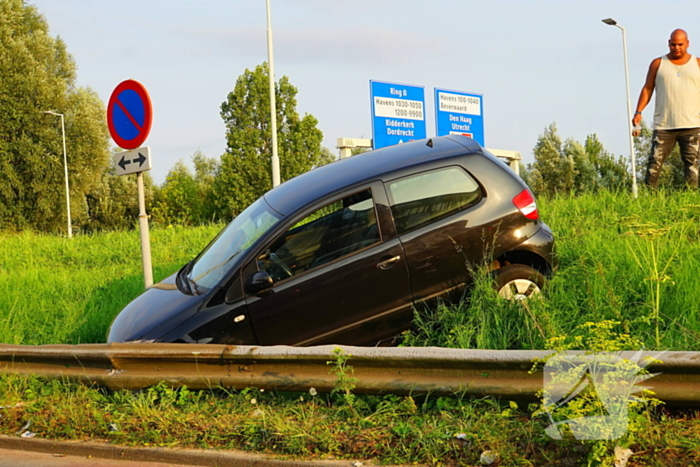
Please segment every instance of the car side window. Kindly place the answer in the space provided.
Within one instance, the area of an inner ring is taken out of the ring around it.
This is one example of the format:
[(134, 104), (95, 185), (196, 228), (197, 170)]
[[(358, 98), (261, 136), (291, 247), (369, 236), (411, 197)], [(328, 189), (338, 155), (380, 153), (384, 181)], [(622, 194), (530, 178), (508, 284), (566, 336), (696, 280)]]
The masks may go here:
[(481, 188), (471, 176), (464, 170), (458, 167), (449, 167), (403, 178), (388, 183), (388, 189), (392, 204), (391, 208), (397, 231), (399, 235), (428, 224), (477, 203), (482, 197)]
[(269, 246), (258, 259), (259, 268), (269, 273), (275, 281), (279, 281), (340, 258), (379, 242), (380, 238), (371, 190), (367, 189), (326, 205), (300, 220)]

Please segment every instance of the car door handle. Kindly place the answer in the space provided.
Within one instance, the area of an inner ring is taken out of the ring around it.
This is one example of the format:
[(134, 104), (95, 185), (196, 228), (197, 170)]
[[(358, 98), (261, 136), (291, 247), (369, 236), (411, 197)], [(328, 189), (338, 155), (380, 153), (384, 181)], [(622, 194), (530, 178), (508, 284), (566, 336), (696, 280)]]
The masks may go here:
[(377, 264), (377, 268), (383, 269), (387, 269), (400, 260), (402, 258), (398, 255), (382, 261), (381, 261)]

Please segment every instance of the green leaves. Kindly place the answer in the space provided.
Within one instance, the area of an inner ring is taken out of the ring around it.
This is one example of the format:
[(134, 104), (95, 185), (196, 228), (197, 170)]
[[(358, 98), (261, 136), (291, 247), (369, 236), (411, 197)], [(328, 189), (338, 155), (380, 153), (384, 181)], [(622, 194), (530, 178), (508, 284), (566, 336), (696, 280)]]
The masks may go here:
[[(214, 200), (219, 218), (228, 219), (240, 212), (272, 187), (271, 163), (272, 151), (272, 139), (270, 113), (268, 67), (265, 63), (256, 67), (253, 71), (247, 70), (239, 77), (233, 90), (221, 105), (221, 114), (227, 129), (227, 151), (221, 158), (221, 163), (213, 186)], [(311, 114), (300, 117), (296, 110), (296, 99), (297, 89), (283, 76), (276, 84), (277, 138), (281, 180), (285, 181), (311, 169), (329, 162), (331, 158), (321, 147), (322, 133), (317, 127), (318, 121)]]
[(627, 161), (622, 157), (616, 158), (605, 150), (595, 134), (589, 135), (583, 145), (569, 137), (563, 144), (557, 132), (556, 124), (551, 123), (539, 137), (534, 150), (535, 162), (529, 165), (527, 172), (522, 175), (536, 194), (552, 196), (558, 194), (580, 193), (602, 189), (618, 189), (629, 183), (630, 176), (627, 170)]
[(23, 0), (3, 0), (0, 4), (0, 106), (3, 110), (0, 114), (0, 228), (20, 229), (29, 228), (48, 231), (65, 229), (66, 221), (65, 180), (61, 118), (41, 112), (51, 110), (64, 115), (71, 204), (73, 224), (80, 225), (89, 219), (85, 196), (96, 187), (108, 163), (107, 129), (104, 120), (104, 106), (93, 90), (75, 87), (76, 65), (61, 39), (51, 37), (45, 20), (33, 6), (26, 5)]

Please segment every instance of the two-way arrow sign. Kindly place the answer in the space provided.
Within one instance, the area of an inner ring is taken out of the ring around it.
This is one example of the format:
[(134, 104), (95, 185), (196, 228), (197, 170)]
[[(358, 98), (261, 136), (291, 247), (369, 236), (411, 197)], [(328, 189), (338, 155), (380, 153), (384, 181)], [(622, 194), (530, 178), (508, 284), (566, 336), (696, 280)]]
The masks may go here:
[(142, 147), (136, 149), (115, 154), (113, 158), (116, 175), (123, 175), (151, 170), (151, 162), (150, 147)]
[(128, 160), (123, 153), (121, 158), (117, 165), (121, 167), (122, 170), (127, 170), (126, 166), (132, 163), (137, 163), (140, 170), (144, 163), (147, 159), (146, 155), (145, 157), (142, 152), (138, 152), (138, 157), (134, 159)]

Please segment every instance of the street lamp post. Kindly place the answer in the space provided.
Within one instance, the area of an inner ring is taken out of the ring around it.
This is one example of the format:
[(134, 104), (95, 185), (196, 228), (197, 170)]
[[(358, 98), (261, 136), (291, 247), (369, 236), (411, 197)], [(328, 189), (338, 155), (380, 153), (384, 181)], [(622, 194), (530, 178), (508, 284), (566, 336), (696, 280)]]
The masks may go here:
[(69, 187), (68, 170), (66, 150), (66, 139), (65, 134), (64, 115), (53, 111), (42, 111), (41, 113), (57, 116), (61, 118), (62, 137), (63, 145), (63, 154), (64, 164), (65, 184), (66, 202), (67, 222), (67, 232), (68, 238), (72, 238), (72, 230), (71, 219), (70, 202)]
[(270, 99), (271, 115), (271, 126), (272, 148), (272, 171), (273, 187), (280, 185), (280, 169), (278, 153), (277, 134), (276, 109), (275, 90), (274, 65), (273, 60), (273, 45), (270, 6), (270, 0), (266, 0), (267, 22), (267, 34), (268, 54), (269, 76)]
[(633, 135), (632, 116), (630, 94), (629, 78), (627, 52), (626, 39), (626, 33), (625, 28), (621, 26), (612, 18), (607, 18), (602, 20), (605, 24), (617, 27), (622, 31), (622, 36), (624, 60), (626, 86), (627, 98), (627, 103), (628, 123), (629, 129), (628, 133), (629, 139), (632, 176), (632, 193), (634, 198), (637, 198), (636, 166)]

